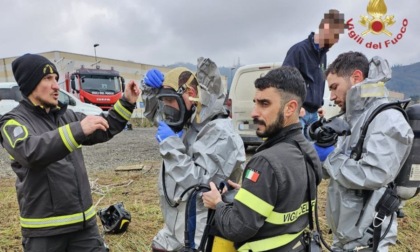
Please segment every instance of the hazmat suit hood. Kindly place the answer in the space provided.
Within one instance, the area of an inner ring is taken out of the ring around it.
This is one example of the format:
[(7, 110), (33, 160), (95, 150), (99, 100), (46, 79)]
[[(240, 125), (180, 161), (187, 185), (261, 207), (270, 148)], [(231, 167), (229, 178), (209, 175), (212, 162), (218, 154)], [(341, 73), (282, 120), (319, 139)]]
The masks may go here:
[(211, 59), (207, 58), (200, 57), (198, 58), (197, 71), (196, 76), (199, 84), (198, 91), (198, 97), (195, 101), (197, 102), (196, 111), (193, 117), (193, 122), (200, 124), (207, 121), (212, 120), (216, 116), (222, 114), (228, 114), (223, 104), (226, 96), (226, 91), (222, 83), (221, 76), (217, 66)]
[(385, 82), (391, 79), (392, 72), (390, 67), (388, 61), (378, 56), (376, 56), (371, 59), (369, 66), (369, 70), (368, 77), (361, 82), (355, 85), (347, 92), (346, 99), (346, 107), (351, 109), (346, 111), (346, 117), (350, 122), (352, 117), (356, 117), (362, 113), (368, 105), (379, 98), (388, 98), (389, 93), (385, 86)]

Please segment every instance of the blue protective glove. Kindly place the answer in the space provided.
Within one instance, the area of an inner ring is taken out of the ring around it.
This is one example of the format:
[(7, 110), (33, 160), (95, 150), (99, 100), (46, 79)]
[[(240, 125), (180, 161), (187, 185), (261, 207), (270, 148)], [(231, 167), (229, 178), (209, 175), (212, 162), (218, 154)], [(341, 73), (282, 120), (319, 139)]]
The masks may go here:
[(144, 83), (148, 86), (154, 88), (161, 88), (164, 80), (164, 75), (157, 69), (150, 69), (150, 70), (146, 72), (146, 74), (144, 78)]
[(155, 136), (156, 138), (159, 143), (168, 137), (173, 136), (177, 136), (180, 138), (182, 137), (183, 133), (182, 129), (180, 132), (176, 133), (164, 122), (163, 121), (159, 121), (157, 132)]
[(324, 162), (328, 155), (335, 149), (334, 145), (329, 146), (327, 147), (323, 147), (319, 146), (315, 143), (314, 142), (314, 147), (317, 152), (318, 155), (321, 161)]

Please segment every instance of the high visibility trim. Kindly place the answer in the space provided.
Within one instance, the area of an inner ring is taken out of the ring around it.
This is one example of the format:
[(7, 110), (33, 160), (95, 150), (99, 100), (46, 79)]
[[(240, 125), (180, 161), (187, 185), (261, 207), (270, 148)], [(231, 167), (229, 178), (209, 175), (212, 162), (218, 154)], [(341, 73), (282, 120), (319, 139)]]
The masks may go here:
[(115, 103), (114, 108), (114, 110), (122, 117), (127, 121), (131, 118), (132, 113), (128, 110), (121, 104), (120, 100), (119, 100)]
[(243, 188), (240, 188), (238, 192), (235, 197), (235, 199), (248, 207), (254, 211), (265, 217), (267, 217), (270, 215), (274, 208), (274, 206), (273, 206), (256, 196), (250, 192)]
[[(296, 221), (301, 215), (307, 214), (309, 209), (308, 202), (304, 202), (298, 209), (285, 213), (281, 213), (273, 211), (274, 207), (268, 203), (261, 199), (256, 196), (245, 189), (241, 188), (235, 197), (235, 199), (266, 218), (266, 222), (277, 225), (282, 225), (292, 223)], [(312, 200), (312, 208), (314, 211), (315, 200)]]
[(238, 250), (238, 252), (244, 251), (248, 252), (249, 250), (256, 251), (265, 251), (277, 248), (285, 245), (291, 242), (303, 233), (304, 229), (298, 233), (294, 234), (286, 234), (268, 238), (259, 240), (258, 241), (248, 242), (241, 246)]
[[(2, 129), (3, 132), (5, 137), (6, 137), (9, 142), (10, 146), (14, 149), (17, 143), (17, 142), (22, 141), (26, 138), (27, 138), (29, 134), (27, 129), (26, 126), (22, 125), (17, 121), (13, 119), (9, 119), (4, 125)], [(6, 130), (6, 126), (7, 128), (8, 126), (12, 126), (19, 127), (23, 130), (24, 134), (23, 136), (18, 138), (14, 139), (10, 136)]]
[(70, 126), (68, 123), (65, 127), (66, 127), (67, 132), (69, 132), (68, 136), (73, 146), (76, 146), (76, 148), (79, 148), (81, 145), (78, 144), (74, 138), (74, 137), (71, 131)]
[(60, 216), (44, 218), (26, 218), (20, 217), (20, 222), (22, 227), (25, 228), (41, 228), (54, 227), (68, 225), (83, 222), (84, 220), (88, 220), (95, 216), (96, 214), (94, 206), (91, 206), (89, 209), (83, 212), (69, 215)]
[[(293, 211), (285, 213), (281, 213), (273, 211), (267, 218), (265, 221), (272, 224), (278, 225), (282, 225), (292, 223), (296, 221), (297, 219), (303, 215), (307, 214), (309, 209), (308, 202), (304, 202), (299, 208)], [(312, 200), (312, 210), (314, 211), (315, 204), (316, 200)]]
[(69, 125), (68, 124), (64, 126), (58, 128), (59, 132), (59, 134), (64, 144), (70, 152), (72, 152), (76, 149), (80, 147), (82, 145), (77, 144), (77, 143), (74, 138)]

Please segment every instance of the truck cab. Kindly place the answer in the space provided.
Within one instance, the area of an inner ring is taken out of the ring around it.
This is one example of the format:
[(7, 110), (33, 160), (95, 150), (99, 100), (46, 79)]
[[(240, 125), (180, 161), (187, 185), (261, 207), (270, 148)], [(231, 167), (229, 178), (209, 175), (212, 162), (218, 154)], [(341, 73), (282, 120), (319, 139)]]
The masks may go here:
[(119, 75), (119, 72), (111, 68), (111, 70), (99, 69), (100, 68), (93, 69), (89, 69), (82, 67), (71, 74), (66, 74), (66, 82), (65, 90), (75, 95), (82, 102), (92, 104), (99, 106), (102, 110), (107, 111), (121, 98), (124, 90), (124, 78)]

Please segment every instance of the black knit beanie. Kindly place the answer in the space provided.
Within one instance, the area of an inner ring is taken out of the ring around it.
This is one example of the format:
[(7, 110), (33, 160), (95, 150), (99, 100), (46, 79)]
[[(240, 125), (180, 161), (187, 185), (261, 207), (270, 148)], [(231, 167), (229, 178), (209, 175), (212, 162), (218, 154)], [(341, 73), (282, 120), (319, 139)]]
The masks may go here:
[(14, 76), (18, 84), (23, 95), (29, 96), (36, 87), (40, 82), (44, 76), (55, 73), (58, 77), (58, 72), (54, 64), (46, 58), (40, 55), (32, 54), (26, 54), (12, 61), (12, 68)]

